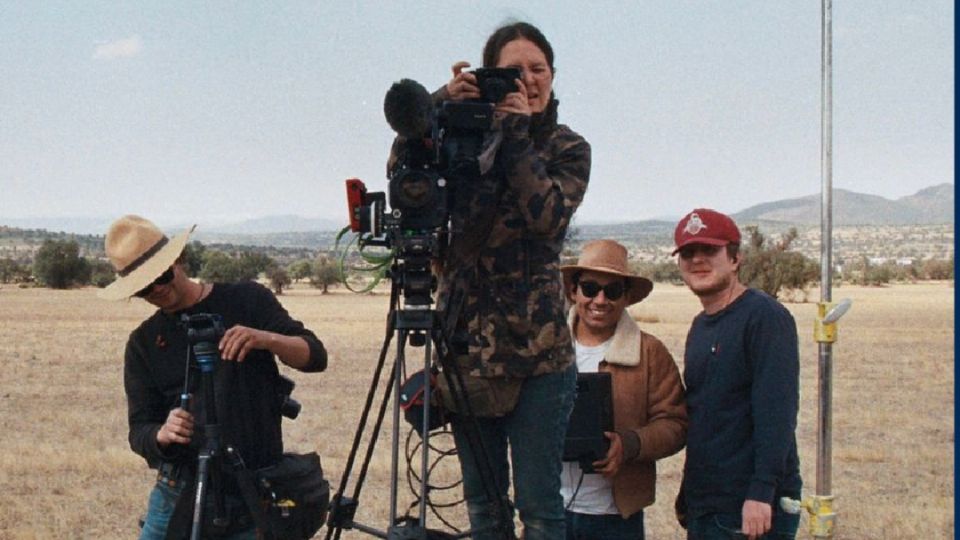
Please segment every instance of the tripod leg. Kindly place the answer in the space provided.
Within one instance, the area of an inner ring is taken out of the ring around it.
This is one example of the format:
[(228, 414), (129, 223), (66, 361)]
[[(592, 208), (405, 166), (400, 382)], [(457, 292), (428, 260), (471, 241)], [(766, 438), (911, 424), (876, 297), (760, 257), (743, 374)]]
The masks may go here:
[(429, 498), (429, 483), (428, 479), (430, 467), (429, 460), (430, 417), (431, 403), (433, 398), (431, 394), (430, 376), (432, 340), (428, 339), (424, 347), (424, 365), (423, 372), (425, 380), (423, 398), (424, 402), (423, 423), (421, 432), (422, 436), (421, 465), (421, 488), (419, 506), (419, 522), (422, 528), (426, 528), (427, 505)]
[(398, 486), (399, 464), (399, 431), (400, 413), (399, 400), (402, 374), (405, 358), (405, 346), (408, 334), (407, 330), (400, 330), (399, 338), (397, 344), (396, 362), (393, 371), (394, 376), (390, 383), (394, 390), (393, 415), (393, 424), (391, 432), (391, 445), (392, 449), (391, 464), (390, 502), (389, 523), (392, 528), (397, 522)]
[[(383, 370), (386, 362), (386, 358), (394, 333), (394, 318), (392, 312), (387, 316), (387, 326), (386, 331), (365, 403), (354, 437), (351, 448), (330, 512), (326, 540), (339, 540), (341, 532), (346, 524), (349, 528), (350, 523), (341, 523), (340, 515), (342, 511), (345, 521), (352, 522), (359, 495), (377, 437), (372, 437), (368, 444), (368, 448), (361, 469), (360, 477), (355, 484), (352, 498), (343, 497), (356, 459)], [(374, 434), (379, 432), (390, 390), (389, 386), (379, 409)], [(391, 299), (390, 304), (393, 308), (397, 303), (399, 295), (399, 288), (395, 282), (391, 290)], [(396, 374), (391, 372), (391, 381)]]
[(203, 519), (203, 508), (209, 477), (209, 473), (210, 455), (201, 455), (198, 459), (198, 464), (194, 505), (194, 510), (190, 540), (200, 540), (201, 536)]

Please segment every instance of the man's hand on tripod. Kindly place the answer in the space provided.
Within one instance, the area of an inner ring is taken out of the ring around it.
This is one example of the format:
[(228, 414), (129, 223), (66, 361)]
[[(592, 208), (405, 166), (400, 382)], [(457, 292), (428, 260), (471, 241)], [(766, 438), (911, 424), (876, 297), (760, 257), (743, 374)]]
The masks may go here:
[(219, 344), (220, 355), (223, 360), (242, 362), (249, 353), (255, 349), (267, 350), (274, 354), (283, 362), (289, 366), (296, 368), (308, 365), (310, 358), (310, 350), (308, 344), (301, 336), (289, 336), (239, 325), (235, 325), (226, 331)]
[(193, 415), (184, 409), (179, 407), (170, 411), (166, 420), (157, 433), (157, 442), (159, 446), (166, 447), (172, 443), (189, 444), (193, 433), (194, 425)]

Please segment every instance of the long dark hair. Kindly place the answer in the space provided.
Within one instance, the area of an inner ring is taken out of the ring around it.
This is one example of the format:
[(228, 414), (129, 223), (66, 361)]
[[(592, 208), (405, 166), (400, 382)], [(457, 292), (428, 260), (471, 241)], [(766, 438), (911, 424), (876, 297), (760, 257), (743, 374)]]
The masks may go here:
[(524, 22), (517, 22), (499, 27), (488, 39), (483, 51), (483, 67), (496, 67), (501, 51), (506, 44), (520, 38), (526, 39), (532, 42), (543, 52), (552, 73), (555, 73), (554, 62), (554, 55), (552, 47), (541, 31), (531, 24)]

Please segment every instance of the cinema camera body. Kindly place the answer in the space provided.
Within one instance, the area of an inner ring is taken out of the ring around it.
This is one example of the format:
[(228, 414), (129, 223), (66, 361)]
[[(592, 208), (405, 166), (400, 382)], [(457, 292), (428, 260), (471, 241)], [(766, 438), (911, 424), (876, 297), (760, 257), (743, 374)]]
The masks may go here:
[(476, 100), (444, 101), (437, 105), (421, 84), (406, 78), (394, 84), (386, 93), (384, 107), (387, 122), (400, 137), (394, 147), (395, 160), (388, 172), (388, 192), (368, 192), (361, 179), (346, 180), (350, 229), (360, 234), (359, 245), (383, 246), (392, 250), (396, 259), (402, 261), (402, 276), (392, 275), (393, 279), (400, 279), (407, 306), (428, 306), (436, 281), (429, 269), (429, 259), (442, 256), (443, 240), (448, 229), (452, 197), (459, 184), (476, 180), (480, 175), (478, 157), (483, 149), (484, 135), (491, 129), (495, 107), (508, 93), (517, 91), (516, 81), (521, 77), (517, 68), (483, 68), (473, 71), (482, 97)]

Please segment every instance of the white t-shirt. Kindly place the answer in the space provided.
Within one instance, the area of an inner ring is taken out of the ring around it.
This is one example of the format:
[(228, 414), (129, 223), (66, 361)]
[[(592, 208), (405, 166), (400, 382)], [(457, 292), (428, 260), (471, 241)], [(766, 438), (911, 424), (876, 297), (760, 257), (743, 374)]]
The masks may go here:
[[(561, 491), (566, 509), (576, 513), (596, 515), (611, 514), (620, 514), (613, 499), (612, 481), (599, 474), (583, 474), (578, 463), (574, 462), (564, 462), (561, 478)], [(604, 358), (613, 338), (597, 346), (584, 346), (575, 341), (576, 358), (578, 373), (598, 372), (599, 364)]]

